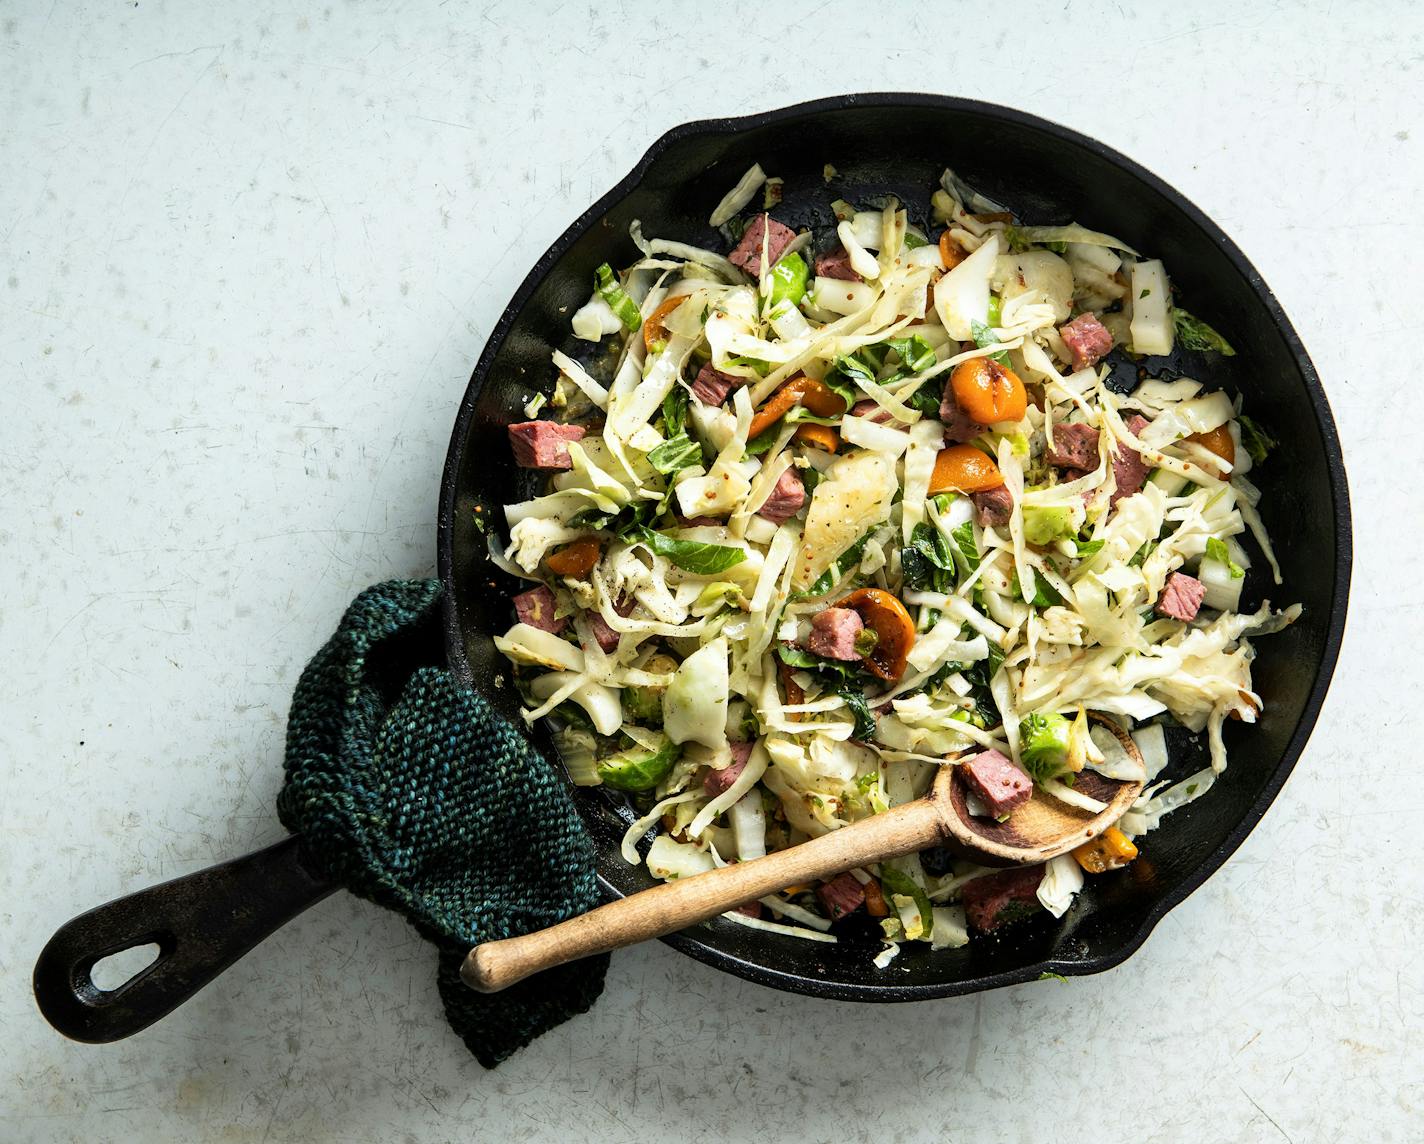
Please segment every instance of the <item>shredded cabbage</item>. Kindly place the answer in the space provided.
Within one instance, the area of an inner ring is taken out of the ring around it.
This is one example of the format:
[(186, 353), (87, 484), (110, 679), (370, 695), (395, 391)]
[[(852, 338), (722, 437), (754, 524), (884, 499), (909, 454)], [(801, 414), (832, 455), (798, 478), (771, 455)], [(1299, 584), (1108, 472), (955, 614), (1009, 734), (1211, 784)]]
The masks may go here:
[[(931, 204), (961, 256), (948, 268), (936, 236), (910, 227), (898, 200), (838, 204), (816, 233), (833, 238), (817, 253), (805, 227), (781, 252), (781, 271), (755, 284), (722, 253), (629, 229), (642, 258), (620, 271), (600, 266), (593, 294), (571, 319), (575, 337), (602, 343), (586, 364), (553, 350), (554, 389), (527, 408), (586, 428), (540, 492), (505, 507), (504, 537), (489, 537), (493, 565), (552, 594), (494, 641), (515, 668), (524, 719), (554, 719), (574, 781), (595, 785), (618, 752), (671, 752), (648, 779), (652, 806), (628, 827), (621, 854), (663, 879), (684, 877), (793, 846), (925, 796), (938, 766), (989, 748), (1034, 765), (1039, 793), (1093, 814), (1106, 806), (1071, 781), (1079, 767), (1146, 788), (1117, 826), (1137, 839), (1205, 793), (1228, 763), (1224, 721), (1256, 722), (1265, 704), (1251, 681), (1256, 641), (1292, 623), (1300, 608), (1240, 610), (1263, 570), (1281, 583), (1257, 488), (1246, 476), (1270, 439), (1211, 378), (1146, 378), (1127, 396), (1109, 388), (1104, 364), (1076, 365), (1064, 324), (1088, 312), (1135, 354), (1170, 353), (1178, 326), (1166, 267), (1111, 236), (1077, 226), (1028, 227), (946, 170)], [(953, 949), (971, 940), (959, 894), (987, 869), (962, 863), (935, 878), (911, 855), (849, 876), (884, 903), (882, 969), (912, 941)], [(962, 378), (989, 364), (1028, 383), (1021, 418), (945, 433)], [(832, 919), (816, 895), (801, 887), (762, 899), (771, 920), (728, 913), (733, 923), (804, 940), (835, 941)], [(999, 475), (1007, 502), (990, 512), (942, 470), (947, 442), (979, 453), (979, 468)], [(1061, 918), (1084, 887), (1083, 867), (1067, 856), (1044, 866), (1037, 899)], [(1203, 740), (1210, 763), (1186, 779), (1175, 769), (1161, 721), (1168, 718)], [(754, 165), (717, 205), (709, 222), (724, 227), (773, 183)], [(808, 278), (807, 264), (840, 250), (858, 279)], [(1139, 763), (1105, 727), (1087, 724), (1085, 710), (1114, 716), (1138, 745)], [(1061, 758), (1044, 761), (1043, 727), (1069, 727)], [(1187, 621), (1174, 601), (1193, 590), (1199, 583), (1204, 602)], [(640, 325), (658, 310), (662, 331), (645, 339)], [(1216, 452), (1225, 431), (1236, 457)]]
[(738, 182), (717, 205), (708, 220), (710, 226), (719, 227), (730, 221), (739, 212), (750, 203), (758, 191), (766, 181), (766, 176), (760, 164), (754, 164), (742, 177)]

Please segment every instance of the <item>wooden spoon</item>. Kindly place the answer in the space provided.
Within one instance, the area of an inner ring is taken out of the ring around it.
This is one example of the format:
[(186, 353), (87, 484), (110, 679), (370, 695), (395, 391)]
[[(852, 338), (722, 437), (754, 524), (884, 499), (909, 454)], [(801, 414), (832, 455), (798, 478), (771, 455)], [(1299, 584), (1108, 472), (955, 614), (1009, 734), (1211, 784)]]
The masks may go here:
[[(822, 881), (842, 872), (935, 846), (945, 846), (972, 860), (995, 866), (1034, 865), (1069, 852), (1114, 824), (1140, 794), (1142, 783), (1110, 780), (1086, 769), (1078, 775), (1073, 788), (1108, 805), (1096, 814), (1065, 804), (1038, 791), (1003, 824), (970, 816), (965, 805), (966, 785), (958, 766), (942, 766), (927, 796), (773, 854), (666, 883), (605, 905), (541, 931), (475, 946), (460, 969), (464, 981), (479, 992), (494, 993), (544, 969), (672, 933), (795, 884)], [(1108, 719), (1096, 720), (1112, 730), (1132, 757), (1141, 759), (1130, 737)]]

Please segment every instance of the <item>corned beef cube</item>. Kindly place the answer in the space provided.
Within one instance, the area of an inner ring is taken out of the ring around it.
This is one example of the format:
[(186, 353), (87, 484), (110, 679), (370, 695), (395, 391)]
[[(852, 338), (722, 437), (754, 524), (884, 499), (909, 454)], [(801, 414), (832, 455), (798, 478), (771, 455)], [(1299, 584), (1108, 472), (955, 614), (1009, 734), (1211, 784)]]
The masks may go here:
[(984, 432), (986, 427), (976, 422), (963, 411), (956, 402), (950, 387), (946, 384), (941, 402), (939, 417), (944, 426), (944, 438), (946, 442), (958, 444), (970, 442)]
[(725, 374), (706, 364), (700, 370), (690, 388), (693, 396), (704, 405), (720, 406), (734, 388), (745, 383), (745, 379)]
[(841, 246), (837, 246), (834, 250), (817, 258), (815, 262), (815, 276), (850, 281), (860, 281), (861, 277), (852, 267), (849, 253)]
[(760, 214), (749, 224), (740, 241), (728, 257), (731, 262), (755, 278), (759, 277), (762, 269), (763, 243), (765, 239), (765, 264), (768, 269), (778, 261), (787, 246), (795, 237), (795, 231), (765, 214)]
[(1046, 452), (1046, 459), (1055, 466), (1078, 471), (1090, 471), (1097, 468), (1099, 457), (1099, 431), (1094, 427), (1085, 423), (1063, 423), (1053, 425), (1053, 442)]
[[(1112, 464), (1116, 487), (1109, 504), (1114, 506), (1121, 498), (1140, 492), (1151, 469), (1137, 451), (1124, 447), (1113, 453)], [(1128, 430), (1135, 436), (1139, 436), (1149, 423), (1145, 417), (1135, 414), (1124, 422)]]
[(606, 653), (611, 653), (618, 647), (620, 635), (610, 627), (599, 612), (591, 609), (588, 613), (589, 625), (592, 633), (601, 650)]
[(1112, 349), (1114, 342), (1111, 334), (1092, 313), (1084, 313), (1059, 329), (1059, 333), (1072, 355), (1072, 366), (1075, 371), (1094, 365)]
[(1028, 801), (1032, 793), (1032, 780), (1008, 758), (996, 750), (990, 749), (959, 765), (962, 774), (970, 788), (988, 808), (993, 818), (1001, 818)]
[(852, 415), (864, 418), (876, 424), (888, 424), (895, 420), (894, 416), (888, 411), (882, 408), (874, 400), (866, 399), (856, 403), (850, 411)]
[(732, 762), (723, 769), (709, 769), (703, 779), (704, 790), (712, 797), (725, 793), (738, 779), (746, 767), (749, 757), (754, 746), (752, 742), (731, 741), (729, 745), (732, 752)]
[(804, 505), (806, 498), (804, 483), (795, 468), (789, 468), (783, 472), (757, 514), (775, 523), (780, 524), (795, 514)]
[(1002, 486), (969, 494), (974, 507), (974, 520), (982, 527), (1002, 527), (1008, 524), (1011, 516), (1013, 503), (1012, 494), (1006, 486)]
[(587, 432), (582, 426), (562, 425), (546, 419), (508, 425), (511, 448), (519, 467), (549, 470), (567, 470), (573, 468), (567, 445), (582, 439)]
[(862, 658), (855, 648), (855, 642), (863, 627), (863, 620), (854, 610), (839, 608), (827, 608), (815, 614), (812, 620), (812, 629), (807, 642), (808, 649), (814, 654), (837, 660), (856, 661)]
[(858, 909), (864, 904), (865, 898), (864, 890), (859, 881), (849, 872), (845, 872), (816, 888), (816, 895), (824, 911), (834, 921), (844, 917)]
[(514, 596), (512, 602), (515, 608), (518, 621), (553, 634), (560, 634), (568, 623), (567, 617), (555, 618), (556, 600), (548, 586), (541, 585)]
[(987, 933), (1001, 926), (1028, 916), (1041, 909), (1036, 893), (1045, 869), (1042, 865), (1015, 868), (973, 879), (962, 887), (961, 896), (969, 926), (978, 932)]
[(1154, 608), (1159, 615), (1189, 623), (1195, 618), (1204, 598), (1205, 586), (1193, 576), (1174, 571), (1166, 581), (1161, 595)]

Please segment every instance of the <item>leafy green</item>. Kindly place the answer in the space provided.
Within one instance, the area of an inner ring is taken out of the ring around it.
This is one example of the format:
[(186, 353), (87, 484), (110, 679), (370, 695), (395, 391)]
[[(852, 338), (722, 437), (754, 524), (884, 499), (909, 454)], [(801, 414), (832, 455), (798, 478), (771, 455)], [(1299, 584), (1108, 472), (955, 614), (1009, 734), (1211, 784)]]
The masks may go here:
[(1036, 980), (1041, 981), (1052, 980), (1067, 984), (1069, 979), (1061, 974), (1049, 971), (1043, 971)]
[(745, 356), (731, 356), (726, 359), (726, 364), (733, 366), (747, 366), (751, 368), (761, 376), (765, 376), (771, 372), (771, 364), (766, 361)]
[(1226, 544), (1220, 539), (1213, 537), (1207, 540), (1204, 557), (1222, 564), (1226, 566), (1232, 579), (1241, 579), (1244, 575), (1244, 569), (1232, 560)]
[(981, 559), (974, 536), (973, 525), (971, 521), (966, 521), (952, 530), (951, 534), (959, 550), (960, 555), (967, 568), (967, 575), (971, 575), (978, 569)]
[(856, 635), (853, 646), (856, 653), (863, 657), (869, 656), (879, 643), (879, 635), (873, 628), (865, 627)]
[(700, 464), (702, 460), (702, 450), (700, 444), (692, 439), (683, 431), (663, 442), (647, 454), (647, 460), (659, 473), (670, 474), (690, 466)]
[(907, 250), (914, 249), (928, 245), (928, 240), (916, 231), (912, 229), (907, 229), (904, 238), (904, 245)]
[(604, 513), (592, 507), (574, 515), (569, 522), (571, 527), (594, 529), (610, 529), (625, 540), (642, 525), (649, 524), (666, 512), (672, 492), (671, 487), (660, 502), (642, 499), (631, 502), (616, 513)]
[[(971, 333), (977, 347), (984, 348), (997, 344), (1001, 341), (989, 325), (971, 319)], [(1006, 351), (998, 351), (988, 356), (993, 360), (1006, 367), (1009, 363), (1009, 359)]]
[(1278, 440), (1251, 418), (1241, 414), (1237, 419), (1241, 432), (1242, 443), (1253, 460), (1258, 464), (1264, 461), (1268, 453), (1279, 444)]
[[(823, 381), (851, 405), (857, 399), (857, 389), (876, 384), (886, 385), (921, 372), (933, 365), (937, 359), (935, 350), (923, 336), (916, 334), (906, 337), (889, 339), (862, 348), (853, 354), (842, 355), (836, 358)], [(927, 404), (929, 396), (920, 397), (926, 388), (922, 385), (909, 400), (910, 405), (925, 412), (938, 413), (939, 399), (935, 398), (932, 405)], [(881, 380), (877, 380), (891, 352), (898, 355), (900, 363), (891, 374)]]
[(876, 732), (876, 718), (860, 685), (852, 681), (848, 681), (834, 688), (836, 694), (843, 699), (855, 722), (852, 737), (859, 740), (869, 740)]
[(744, 449), (744, 453), (749, 456), (758, 456), (768, 451), (775, 442), (780, 430), (779, 423), (773, 425), (756, 437), (750, 439)]
[(826, 671), (844, 677), (850, 671), (845, 662), (826, 659), (796, 645), (783, 643), (777, 645), (776, 651), (782, 662), (791, 667), (816, 671)]
[(627, 329), (636, 331), (642, 324), (639, 308), (622, 287), (609, 264), (604, 262), (595, 272), (595, 288), (600, 295)]
[(814, 414), (805, 405), (795, 405), (788, 411), (783, 419), (781, 424), (791, 424), (808, 423), (833, 426), (841, 424), (842, 416), (825, 417)]
[(931, 382), (919, 385), (907, 398), (904, 403), (914, 409), (931, 417), (939, 417), (943, 396), (943, 385), (936, 385), (932, 378)]
[[(996, 675), (1004, 660), (1005, 654), (1003, 648), (993, 641), (986, 641), (989, 655), (986, 659), (976, 661), (961, 671), (965, 678), (975, 688), (977, 693), (987, 695), (991, 679)], [(972, 637), (975, 633), (967, 626), (961, 634), (961, 638)]]
[(843, 399), (850, 408), (858, 398), (858, 388), (854, 379), (858, 379), (865, 386), (876, 384), (875, 377), (877, 370), (870, 367), (861, 357), (854, 355), (842, 355), (834, 359), (831, 367), (822, 379), (823, 383)]
[(826, 659), (794, 645), (779, 644), (776, 649), (779, 658), (788, 666), (809, 671), (817, 677), (823, 688), (841, 697), (855, 720), (853, 738), (868, 739), (875, 733), (876, 720), (857, 677), (862, 669), (859, 663)]
[(1002, 323), (1002, 304), (1000, 296), (996, 294), (990, 294), (987, 309), (987, 325), (991, 327), (999, 327)]
[(1035, 590), (1032, 599), (1025, 597), (1016, 571), (1011, 581), (1011, 590), (1015, 597), (1037, 608), (1044, 608), (1063, 604), (1063, 597), (1042, 574), (1033, 574)]
[(1075, 540), (1077, 558), (1084, 559), (1093, 555), (1100, 551), (1105, 546), (1105, 540), (1099, 539), (1089, 541)]
[(931, 903), (925, 890), (906, 873), (886, 863), (882, 863), (880, 877), (881, 882), (892, 894), (913, 899), (919, 913), (923, 932), (922, 936), (928, 936), (933, 928), (933, 917)]
[(910, 542), (900, 550), (904, 586), (914, 589), (947, 593), (953, 589), (955, 566), (953, 552), (942, 533), (932, 525), (922, 522), (914, 526)]
[(799, 253), (793, 252), (783, 257), (775, 263), (768, 275), (770, 293), (769, 300), (773, 307), (785, 300), (794, 306), (799, 305), (805, 296), (809, 277), (809, 267)]
[(662, 409), (665, 435), (670, 438), (682, 432), (686, 425), (689, 396), (688, 392), (681, 384), (675, 384), (662, 402)]
[(1143, 543), (1129, 560), (1128, 567), (1141, 567), (1159, 544), (1156, 540), (1150, 540)]
[(631, 528), (629, 538), (645, 544), (656, 554), (664, 556), (680, 569), (699, 575), (714, 575), (742, 562), (746, 557), (746, 549), (671, 538), (644, 525)]
[(1234, 356), (1236, 352), (1223, 336), (1210, 325), (1181, 308), (1173, 307), (1173, 319), (1177, 338), (1185, 349), (1197, 351), (1212, 351), (1219, 352), (1226, 356)]
[(898, 354), (902, 368), (910, 373), (918, 373), (932, 366), (936, 360), (935, 350), (923, 336), (916, 334), (908, 337), (889, 339), (879, 344)]

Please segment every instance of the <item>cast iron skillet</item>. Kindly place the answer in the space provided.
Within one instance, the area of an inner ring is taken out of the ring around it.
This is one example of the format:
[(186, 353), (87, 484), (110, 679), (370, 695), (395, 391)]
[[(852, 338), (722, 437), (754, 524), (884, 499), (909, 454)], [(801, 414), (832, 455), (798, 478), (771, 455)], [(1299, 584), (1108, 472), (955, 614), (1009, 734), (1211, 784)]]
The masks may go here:
[[(1260, 643), (1254, 678), (1268, 706), (1259, 726), (1226, 729), (1232, 764), (1207, 798), (1169, 817), (1126, 871), (1095, 880), (1061, 922), (1045, 916), (954, 952), (907, 944), (888, 971), (873, 968), (874, 942), (813, 943), (750, 930), (719, 919), (664, 940), (716, 968), (780, 989), (822, 997), (885, 1002), (952, 996), (1031, 980), (1046, 972), (1087, 975), (1116, 965), (1139, 947), (1159, 919), (1203, 882), (1240, 845), (1285, 782), (1316, 720), (1343, 635), (1351, 560), (1351, 528), (1343, 459), (1326, 398), (1302, 345), (1265, 283), (1229, 238), (1186, 199), (1134, 162), (1083, 135), (1015, 110), (921, 93), (837, 96), (746, 118), (697, 122), (676, 128), (657, 141), (629, 175), (570, 226), (530, 271), (498, 322), (473, 374), (455, 425), (441, 489), (438, 542), (448, 660), (456, 674), (517, 718), (514, 689), (495, 683), (506, 670), (489, 637), (508, 625), (511, 584), (485, 560), (485, 535), (475, 521), (502, 522), (500, 506), (531, 494), (534, 479), (511, 464), (504, 425), (520, 419), (529, 396), (552, 385), (551, 347), (570, 349), (567, 318), (587, 297), (594, 267), (636, 259), (627, 226), (640, 218), (645, 233), (723, 248), (705, 220), (721, 195), (755, 161), (785, 179), (784, 200), (773, 214), (793, 226), (810, 225), (825, 242), (832, 199), (860, 202), (893, 192), (920, 222), (944, 166), (1031, 223), (1083, 222), (1165, 260), (1183, 304), (1217, 326), (1239, 352), (1235, 358), (1186, 354), (1141, 363), (1154, 375), (1184, 372), (1244, 393), (1247, 411), (1267, 423), (1284, 444), (1270, 462), (1252, 473), (1287, 583), (1270, 598), (1305, 605), (1300, 622)], [(165, 1014), (286, 920), (333, 888), (303, 868), (295, 839), (101, 907), (62, 927), (39, 958), (34, 988), (45, 1015), (66, 1035), (95, 1042), (123, 1037)], [(598, 875), (607, 896), (623, 896), (653, 884), (645, 870), (624, 865), (617, 848), (630, 815), (619, 797), (595, 788), (573, 791), (599, 853)], [(114, 992), (98, 991), (89, 972), (102, 956), (152, 940), (161, 948), (154, 965)], [(1203, 756), (1189, 736), (1170, 736), (1175, 775), (1197, 769)], [(1258, 604), (1268, 588), (1259, 559), (1248, 582), (1245, 605)], [(1138, 380), (1137, 365), (1120, 359), (1113, 382), (1126, 391)], [(542, 727), (536, 740), (553, 750)]]

